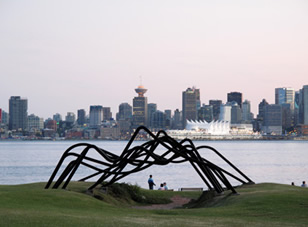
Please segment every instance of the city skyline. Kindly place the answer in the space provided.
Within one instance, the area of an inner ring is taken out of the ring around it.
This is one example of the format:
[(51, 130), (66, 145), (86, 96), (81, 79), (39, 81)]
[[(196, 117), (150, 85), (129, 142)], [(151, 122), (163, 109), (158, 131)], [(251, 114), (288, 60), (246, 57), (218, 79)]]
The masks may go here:
[(77, 113), (77, 109), (85, 109), (88, 114), (90, 105), (100, 105), (110, 107), (114, 118), (120, 104), (126, 102), (131, 103), (136, 94), (134, 90), (140, 83), (140, 75), (147, 90), (148, 103), (156, 103), (159, 110), (169, 109), (173, 110), (182, 108), (182, 92), (188, 87), (196, 86), (200, 91), (200, 102), (207, 104), (212, 98), (227, 102), (227, 93), (236, 91), (243, 93), (243, 100), (251, 101), (252, 111), (256, 116), (258, 105), (264, 97), (269, 103), (275, 103), (275, 88), (290, 87), (298, 90), (307, 84), (308, 69), (307, 65), (308, 53), (308, 1), (220, 1), (216, 2), (206, 1), (157, 1), (153, 2), (133, 1), (122, 1), (112, 2), (100, 1), (76, 3), (72, 1), (39, 1), (31, 0), (26, 2), (2, 1), (0, 9), (0, 73), (2, 84), (0, 91), (0, 108), (8, 112), (8, 99), (12, 96), (20, 96), (29, 99), (28, 112), (47, 119), (57, 112), (64, 116), (69, 112)]

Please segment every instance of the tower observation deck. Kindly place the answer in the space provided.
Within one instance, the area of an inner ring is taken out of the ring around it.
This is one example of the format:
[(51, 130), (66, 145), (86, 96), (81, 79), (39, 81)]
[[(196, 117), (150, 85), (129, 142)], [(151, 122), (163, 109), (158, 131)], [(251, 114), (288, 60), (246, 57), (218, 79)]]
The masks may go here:
[(136, 93), (138, 93), (138, 97), (144, 97), (145, 92), (146, 94), (147, 89), (146, 89), (141, 85), (139, 85), (138, 88), (135, 89)]

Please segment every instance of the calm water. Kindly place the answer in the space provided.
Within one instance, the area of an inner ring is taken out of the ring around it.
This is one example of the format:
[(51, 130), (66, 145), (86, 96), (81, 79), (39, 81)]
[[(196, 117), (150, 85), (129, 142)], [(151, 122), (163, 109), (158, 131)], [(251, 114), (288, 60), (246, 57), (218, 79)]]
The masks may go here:
[[(297, 186), (304, 180), (308, 181), (308, 141), (197, 141), (195, 145), (208, 145), (214, 147), (219, 151), (249, 177), (256, 183), (267, 182), (290, 184), (293, 180)], [(76, 141), (0, 141), (0, 184), (20, 184), (36, 182), (47, 182), (63, 152), (70, 146), (76, 143)], [(145, 170), (122, 179), (121, 181), (139, 185), (146, 188), (148, 175), (153, 174), (156, 184), (166, 181), (170, 188), (191, 187), (206, 187), (189, 163), (182, 164), (173, 164), (165, 166), (153, 166)], [(91, 141), (91, 143), (116, 154), (120, 154), (127, 142), (123, 141)], [(208, 150), (202, 150), (202, 156), (220, 166), (227, 169), (225, 164)], [(81, 168), (77, 172), (73, 180), (77, 180), (92, 173), (88, 168)], [(240, 184), (237, 182), (231, 182), (235, 184)], [(163, 147), (159, 149), (163, 152)], [(135, 144), (143, 144), (139, 142)]]

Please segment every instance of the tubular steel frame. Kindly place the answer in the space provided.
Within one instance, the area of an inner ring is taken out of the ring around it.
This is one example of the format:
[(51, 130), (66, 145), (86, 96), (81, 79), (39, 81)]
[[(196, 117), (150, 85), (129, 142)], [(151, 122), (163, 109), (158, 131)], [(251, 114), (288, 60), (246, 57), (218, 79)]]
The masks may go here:
[[(218, 193), (222, 193), (224, 189), (223, 185), (234, 193), (236, 193), (236, 191), (227, 178), (226, 175), (238, 181), (243, 184), (254, 183), (249, 178), (214, 148), (209, 146), (203, 146), (195, 147), (193, 143), (190, 139), (185, 139), (179, 142), (167, 135), (165, 131), (161, 130), (155, 135), (144, 126), (140, 126), (136, 130), (120, 156), (114, 154), (98, 147), (92, 144), (84, 143), (79, 143), (72, 146), (67, 149), (62, 156), (45, 187), (46, 189), (50, 187), (54, 180), (62, 164), (67, 157), (77, 157), (69, 163), (54, 183), (52, 188), (56, 189), (63, 183), (62, 188), (65, 189), (71, 180), (80, 165), (83, 165), (95, 171), (96, 172), (79, 180), (84, 181), (101, 174), (98, 180), (91, 186), (87, 189), (91, 190), (100, 184), (107, 186), (112, 184), (128, 175), (145, 169), (153, 165), (166, 165), (170, 163), (178, 163), (189, 162), (210, 190), (214, 190)], [(227, 163), (240, 176), (236, 176), (211, 162), (203, 157), (199, 153), (199, 149), (208, 149), (212, 151)], [(146, 132), (151, 139), (141, 145), (130, 148), (138, 135), (142, 130)], [(105, 161), (98, 160), (87, 156), (90, 149), (94, 149)], [(160, 155), (155, 153), (156, 148), (160, 145), (167, 149), (163, 154)], [(85, 147), (80, 154), (72, 151), (77, 147)], [(130, 170), (124, 170), (129, 164)], [(112, 178), (108, 181), (105, 181), (109, 178)], [(97, 166), (102, 166), (101, 168)]]

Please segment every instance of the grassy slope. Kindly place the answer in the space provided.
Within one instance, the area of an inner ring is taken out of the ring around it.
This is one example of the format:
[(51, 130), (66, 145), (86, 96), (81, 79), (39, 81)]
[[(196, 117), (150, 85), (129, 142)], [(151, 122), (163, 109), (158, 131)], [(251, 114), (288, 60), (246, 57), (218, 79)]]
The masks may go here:
[[(238, 189), (239, 195), (233, 195), (225, 194), (205, 203), (201, 201), (195, 205), (203, 208), (187, 209), (165, 210), (138, 210), (129, 208), (126, 201), (124, 205), (118, 204), (110, 198), (104, 197), (102, 202), (88, 195), (80, 193), (85, 185), (73, 184), (70, 186), (70, 190), (45, 190), (42, 183), (34, 184), (11, 186), (0, 186), (0, 226), (113, 226), (205, 226), (203, 225), (214, 226), (307, 226), (308, 222), (308, 189), (304, 188), (273, 184), (261, 184), (242, 187)], [(163, 197), (169, 197), (175, 194), (181, 194), (181, 192), (169, 192), (141, 190), (141, 193), (146, 196)], [(186, 196), (196, 197), (196, 193), (185, 193)], [(111, 202), (118, 205), (110, 205), (103, 200)]]

